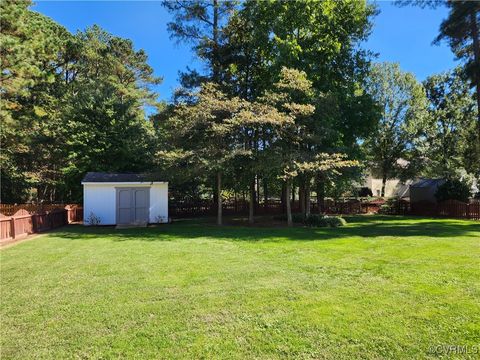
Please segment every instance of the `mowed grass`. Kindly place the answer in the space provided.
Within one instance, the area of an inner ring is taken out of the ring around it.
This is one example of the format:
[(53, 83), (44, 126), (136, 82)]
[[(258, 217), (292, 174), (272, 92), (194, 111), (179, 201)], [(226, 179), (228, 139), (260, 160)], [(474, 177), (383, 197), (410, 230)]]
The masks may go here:
[(348, 219), (348, 227), (332, 229), (292, 228), (218, 227), (202, 223), (184, 222), (152, 228), (120, 230), (70, 226), (1, 251), (1, 358), (136, 358), (275, 359), (279, 358), (326, 359), (434, 358), (443, 355), (443, 346), (466, 346), (468, 351), (462, 357), (477, 358), (475, 351), (480, 342), (480, 222), (459, 220), (367, 216)]

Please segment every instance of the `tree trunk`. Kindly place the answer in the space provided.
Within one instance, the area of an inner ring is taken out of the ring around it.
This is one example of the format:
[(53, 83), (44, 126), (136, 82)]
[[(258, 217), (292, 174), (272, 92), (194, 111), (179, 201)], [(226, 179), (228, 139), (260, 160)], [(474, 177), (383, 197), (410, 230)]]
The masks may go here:
[(218, 37), (219, 31), (218, 27), (219, 7), (218, 0), (213, 0), (213, 22), (212, 26), (213, 36), (213, 41), (212, 72), (212, 77), (214, 82), (219, 82), (219, 61), (218, 57), (219, 53), (218, 51), (219, 47), (219, 35)]
[(265, 177), (263, 180), (263, 189), (264, 205), (265, 213), (269, 212), (268, 211), (268, 191), (267, 180)]
[(221, 176), (221, 172), (217, 172), (217, 225), (222, 225), (222, 197), (221, 190), (222, 192)]
[(217, 190), (218, 182), (218, 178), (216, 177), (214, 181), (214, 184), (212, 184), (212, 195), (211, 193), (212, 199), (212, 204), (210, 208), (209, 207), (209, 211), (213, 216), (216, 212), (217, 214), (218, 204), (218, 188)]
[(385, 174), (382, 176), (382, 180), (381, 197), (383, 198), (385, 195), (385, 191), (387, 178)]
[(304, 216), (306, 215), (305, 200), (305, 185), (303, 181), (303, 180), (300, 181), (299, 190), (299, 195), (300, 211)]
[(260, 207), (261, 194), (260, 191), (261, 188), (260, 183), (260, 177), (257, 175), (256, 174), (255, 181), (255, 192), (256, 198), (255, 207), (255, 211), (259, 211), (258, 210)]
[(474, 62), (475, 66), (474, 66), (476, 74), (475, 79), (477, 107), (477, 116), (478, 138), (480, 142), (480, 46), (479, 31), (476, 20), (476, 11), (472, 8), (470, 15), (471, 30), (473, 41)]
[(325, 184), (321, 175), (318, 175), (316, 181), (317, 205), (318, 209), (318, 213), (321, 214), (323, 213), (324, 204), (325, 190)]
[(254, 222), (254, 208), (256, 196), (255, 191), (255, 178), (253, 178), (250, 184), (250, 191), (249, 210), (249, 216), (248, 220), (249, 224), (253, 224)]
[(281, 196), (281, 206), (282, 214), (286, 214), (286, 202), (288, 198), (287, 199), (286, 188), (285, 182), (282, 183)]
[(311, 211), (310, 206), (311, 208), (310, 190), (310, 179), (307, 179), (305, 183), (305, 215), (308, 216), (309, 216)]
[(234, 210), (236, 215), (238, 211), (237, 193), (236, 190), (235, 192), (234, 190)]
[(291, 187), (290, 180), (287, 180), (286, 183), (285, 191), (286, 193), (286, 197), (287, 201), (286, 202), (287, 220), (287, 224), (290, 228), (293, 224), (292, 219), (291, 205), (290, 198), (290, 191)]
[[(291, 200), (293, 205), (295, 204), (295, 200), (296, 188), (294, 184), (291, 185)], [(290, 197), (289, 195), (287, 198), (288, 200)]]
[(241, 210), (243, 213), (246, 209), (245, 207), (246, 201), (246, 195), (245, 191), (242, 191), (242, 203)]

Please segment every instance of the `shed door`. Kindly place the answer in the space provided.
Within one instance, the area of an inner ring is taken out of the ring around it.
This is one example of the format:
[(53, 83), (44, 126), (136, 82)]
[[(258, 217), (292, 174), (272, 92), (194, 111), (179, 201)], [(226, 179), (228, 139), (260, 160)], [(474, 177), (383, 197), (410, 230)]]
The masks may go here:
[(117, 188), (117, 224), (137, 224), (148, 223), (149, 215), (149, 188)]
[(132, 189), (133, 203), (133, 211), (134, 223), (147, 223), (149, 215), (149, 189), (143, 188), (138, 188), (136, 189)]

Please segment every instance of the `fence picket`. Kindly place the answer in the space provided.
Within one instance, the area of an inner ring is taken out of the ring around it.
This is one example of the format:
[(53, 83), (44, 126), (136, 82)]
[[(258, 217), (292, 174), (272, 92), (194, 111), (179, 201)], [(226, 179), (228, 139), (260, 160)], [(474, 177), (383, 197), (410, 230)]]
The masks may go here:
[(10, 206), (5, 206), (3, 203), (0, 208), (7, 209), (10, 214), (13, 208), (17, 210), (9, 216), (0, 212), (0, 240), (12, 240), (32, 234), (48, 230), (68, 224), (73, 222), (77, 222), (83, 220), (83, 208), (75, 205), (69, 205), (63, 208), (54, 207), (50, 207), (50, 210), (44, 210), (45, 207), (26, 206), (27, 209), (19, 207), (19, 205)]
[[(476, 201), (469, 203), (465, 203), (454, 200), (449, 200), (439, 203), (435, 203), (423, 201), (411, 203), (404, 200), (399, 200), (390, 205), (385, 211), (391, 215), (416, 215), (421, 216), (462, 218), (476, 220), (480, 220), (480, 202)], [(322, 213), (329, 214), (343, 214), (348, 215), (352, 214), (373, 213), (377, 213), (385, 202), (384, 200), (367, 201), (353, 200), (337, 201), (326, 199), (321, 206)], [(216, 207), (212, 200), (203, 200), (201, 201), (188, 203), (182, 202), (171, 202), (169, 205), (169, 212), (170, 216), (180, 218), (184, 217), (205, 216), (211, 216), (216, 214)], [(280, 200), (268, 200), (268, 202), (260, 204), (256, 209), (255, 215), (274, 215), (283, 213), (285, 211)], [(248, 201), (238, 200), (234, 202), (226, 200), (223, 205), (224, 215), (244, 215), (248, 214)], [(296, 201), (292, 203), (292, 212), (300, 212), (299, 202)], [(311, 213), (318, 213), (318, 205), (312, 201), (311, 209)]]

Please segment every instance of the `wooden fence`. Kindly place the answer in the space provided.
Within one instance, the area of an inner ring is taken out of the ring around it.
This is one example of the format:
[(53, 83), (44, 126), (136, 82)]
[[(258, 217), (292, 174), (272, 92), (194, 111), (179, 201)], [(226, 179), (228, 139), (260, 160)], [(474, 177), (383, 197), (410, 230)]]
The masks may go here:
[(462, 219), (480, 220), (480, 201), (474, 201), (467, 203), (455, 200), (448, 200), (438, 203), (433, 203), (424, 201), (420, 202), (415, 202), (410, 204), (410, 214), (415, 215), (424, 216), (441, 217), (464, 218)]
[[(21, 238), (30, 234), (42, 232), (74, 222), (82, 221), (83, 217), (83, 208), (76, 205), (68, 205), (63, 208), (56, 207), (49, 210), (44, 210), (44, 208), (29, 206), (26, 208), (19, 208), (14, 214), (8, 215), (0, 213), (0, 241), (13, 240)], [(11, 212), (5, 205), (3, 208)]]
[[(391, 201), (387, 202), (381, 199), (370, 201), (352, 199), (348, 199), (341, 201), (335, 201), (330, 199), (326, 199), (321, 206), (321, 213), (330, 214), (342, 214), (346, 215), (374, 213), (380, 212), (384, 214), (397, 215), (412, 215), (436, 217), (447, 217), (480, 220), (480, 202), (476, 201), (465, 203), (454, 200), (450, 200), (439, 203), (423, 202), (411, 203), (405, 200)], [(169, 206), (169, 212), (170, 216), (175, 218), (202, 216), (214, 216), (216, 213), (216, 204), (208, 200), (187, 203), (183, 202), (171, 202)], [(268, 200), (268, 202), (257, 204), (254, 210), (254, 215), (275, 215), (284, 213), (285, 210), (280, 200)], [(223, 213), (226, 215), (244, 215), (248, 214), (248, 201), (239, 200), (235, 201), (226, 200), (223, 204)], [(292, 212), (300, 212), (300, 207), (298, 201), (291, 202)], [(316, 202), (311, 202), (311, 213), (318, 213), (318, 206)]]
[[(356, 214), (377, 213), (381, 207), (385, 202), (384, 200), (368, 201), (362, 201), (355, 199), (349, 199), (341, 201), (335, 201), (330, 199), (326, 199), (321, 206), (321, 212), (328, 214)], [(180, 218), (202, 216), (215, 216), (217, 209), (216, 204), (210, 200), (200, 200), (191, 202), (180, 202), (170, 201), (169, 206), (169, 215), (174, 218)], [(271, 199), (256, 204), (254, 210), (255, 215), (277, 215), (286, 212), (285, 208), (281, 201), (276, 199)], [(224, 215), (247, 215), (249, 210), (249, 205), (248, 201), (238, 199), (236, 200), (227, 200), (222, 203), (222, 210)], [(299, 201), (291, 201), (292, 212), (301, 212)], [(318, 204), (312, 200), (311, 207), (311, 213), (318, 213)]]

